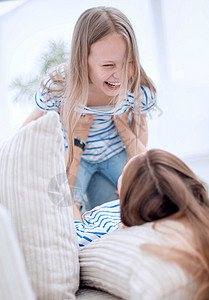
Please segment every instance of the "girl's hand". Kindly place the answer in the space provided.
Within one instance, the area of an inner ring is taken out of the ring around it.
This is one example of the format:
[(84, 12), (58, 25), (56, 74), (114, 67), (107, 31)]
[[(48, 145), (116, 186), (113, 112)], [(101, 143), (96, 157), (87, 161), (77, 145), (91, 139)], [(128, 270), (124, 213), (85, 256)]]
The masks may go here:
[(92, 114), (88, 114), (88, 115), (81, 116), (79, 120), (76, 125), (74, 132), (74, 136), (83, 140), (84, 141), (86, 141), (89, 133), (89, 130), (93, 122), (93, 116)]
[(116, 194), (119, 199), (119, 194), (118, 190), (115, 190), (115, 196)]

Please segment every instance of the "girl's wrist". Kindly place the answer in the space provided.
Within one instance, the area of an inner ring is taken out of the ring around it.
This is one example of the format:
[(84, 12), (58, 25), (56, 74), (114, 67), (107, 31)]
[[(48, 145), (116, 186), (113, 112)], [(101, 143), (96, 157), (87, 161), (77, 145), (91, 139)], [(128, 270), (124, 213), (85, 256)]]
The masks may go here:
[(81, 148), (74, 145), (73, 148), (73, 159), (74, 159), (80, 163), (80, 160), (83, 153), (83, 150)]
[(89, 134), (90, 126), (86, 126), (84, 127), (75, 128), (77, 129), (74, 131), (74, 137), (78, 137), (77, 138), (82, 140), (82, 141), (86, 142), (87, 139)]
[(88, 132), (76, 131), (74, 133), (74, 138), (76, 138), (84, 142), (86, 142), (89, 132), (88, 130)]
[(77, 137), (74, 137), (74, 146), (76, 146), (83, 150), (84, 151), (86, 147), (86, 142), (81, 139)]

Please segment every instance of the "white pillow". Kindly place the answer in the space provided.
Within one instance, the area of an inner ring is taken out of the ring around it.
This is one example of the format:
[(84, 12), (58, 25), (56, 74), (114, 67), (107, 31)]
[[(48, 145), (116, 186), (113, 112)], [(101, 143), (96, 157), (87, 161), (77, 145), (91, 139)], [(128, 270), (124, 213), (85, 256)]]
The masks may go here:
[(32, 122), (25, 127), (19, 130), (13, 138), (2, 145), (0, 149), (0, 201), (9, 211), (13, 220), (24, 256), (28, 273), (30, 277), (33, 289), (38, 299), (54, 299), (58, 300), (69, 299), (75, 299), (74, 295), (79, 286), (79, 269), (77, 240), (74, 227), (71, 200), (71, 196), (66, 176), (65, 169), (63, 138), (59, 118), (57, 112), (49, 112), (44, 117)]
[[(141, 249), (140, 246), (147, 243), (162, 245), (171, 245), (175, 243), (173, 239), (175, 232), (170, 228), (158, 225), (159, 231), (155, 231), (152, 227), (152, 223), (148, 223), (144, 225), (132, 227), (119, 230), (109, 234), (83, 248), (80, 252), (80, 259), (81, 285), (88, 286), (101, 289), (123, 299), (134, 299), (146, 300), (163, 299), (190, 300), (192, 295), (180, 287), (190, 284), (190, 280), (187, 274), (176, 264), (165, 261), (154, 255), (151, 255)], [(174, 226), (178, 227), (178, 223), (174, 221)], [(168, 233), (167, 237), (163, 231)], [(167, 223), (170, 226), (173, 222)]]

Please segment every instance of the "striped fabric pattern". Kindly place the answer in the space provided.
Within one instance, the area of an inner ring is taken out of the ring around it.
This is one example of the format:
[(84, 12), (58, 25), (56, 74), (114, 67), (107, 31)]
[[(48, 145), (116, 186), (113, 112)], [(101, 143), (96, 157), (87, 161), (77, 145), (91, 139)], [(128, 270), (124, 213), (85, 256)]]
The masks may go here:
[[(93, 114), (93, 123), (90, 129), (88, 138), (86, 142), (86, 148), (83, 153), (82, 158), (90, 162), (97, 163), (104, 161), (118, 153), (123, 150), (124, 146), (118, 133), (113, 121), (112, 116), (115, 115), (119, 115), (124, 113), (131, 108), (134, 112), (134, 101), (136, 101), (132, 93), (127, 93), (127, 98), (123, 100), (121, 105), (115, 112), (115, 107), (112, 105), (108, 106), (88, 107), (85, 106), (77, 109), (82, 109), (82, 114)], [(42, 109), (51, 110), (55, 110), (58, 114), (60, 109), (64, 102), (63, 97), (59, 97), (56, 95), (56, 90), (59, 90), (59, 86), (51, 81), (50, 77), (47, 77), (44, 83), (46, 87), (52, 87), (55, 91), (47, 93), (47, 89), (42, 87), (36, 92), (35, 97), (35, 102), (38, 108)], [(144, 87), (142, 85), (140, 93), (140, 105), (141, 113), (146, 113), (154, 107), (156, 103), (156, 99), (150, 88)], [(63, 133), (64, 139), (65, 148), (67, 148), (67, 144), (66, 139)], [(63, 77), (65, 79), (64, 66), (62, 70)]]
[(83, 222), (79, 221), (74, 221), (76, 231), (79, 245), (81, 248), (87, 245), (93, 241), (93, 240), (98, 239), (102, 237), (106, 234), (114, 231), (118, 229), (118, 224), (120, 221), (120, 204), (119, 199), (112, 201), (108, 202), (96, 207), (90, 211), (84, 213), (83, 218)]

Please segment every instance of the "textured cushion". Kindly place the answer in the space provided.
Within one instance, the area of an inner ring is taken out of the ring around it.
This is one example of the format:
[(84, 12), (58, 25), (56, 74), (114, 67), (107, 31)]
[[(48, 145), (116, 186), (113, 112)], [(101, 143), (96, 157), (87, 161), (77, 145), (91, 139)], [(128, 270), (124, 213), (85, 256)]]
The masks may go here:
[(0, 149), (0, 201), (10, 212), (24, 256), (27, 270), (30, 277), (33, 289), (36, 295), (40, 299), (74, 299), (79, 282), (78, 246), (74, 229), (71, 200), (70, 192), (66, 177), (65, 169), (63, 139), (60, 122), (57, 113), (51, 112), (41, 118), (32, 122), (25, 127), (19, 130), (13, 138), (2, 145)]
[(83, 287), (81, 287), (76, 294), (76, 300), (88, 300), (86, 299), (95, 300), (121, 300), (121, 298), (116, 297), (106, 292), (96, 289), (88, 287), (87, 288)]
[[(141, 245), (148, 243), (162, 245), (174, 245), (175, 241), (174, 236), (178, 234), (172, 229), (170, 221), (168, 228), (161, 225), (160, 231), (155, 231), (152, 227), (152, 223), (119, 230), (115, 232), (111, 233), (83, 248), (80, 252), (81, 282), (82, 285), (101, 289), (123, 299), (139, 299), (143, 300), (166, 299), (176, 299), (181, 300), (191, 299), (191, 294), (181, 287), (189, 284), (189, 280), (188, 276), (177, 264), (168, 262), (148, 253), (140, 248)], [(180, 224), (174, 222), (174, 228)], [(165, 236), (165, 232), (170, 234)]]

